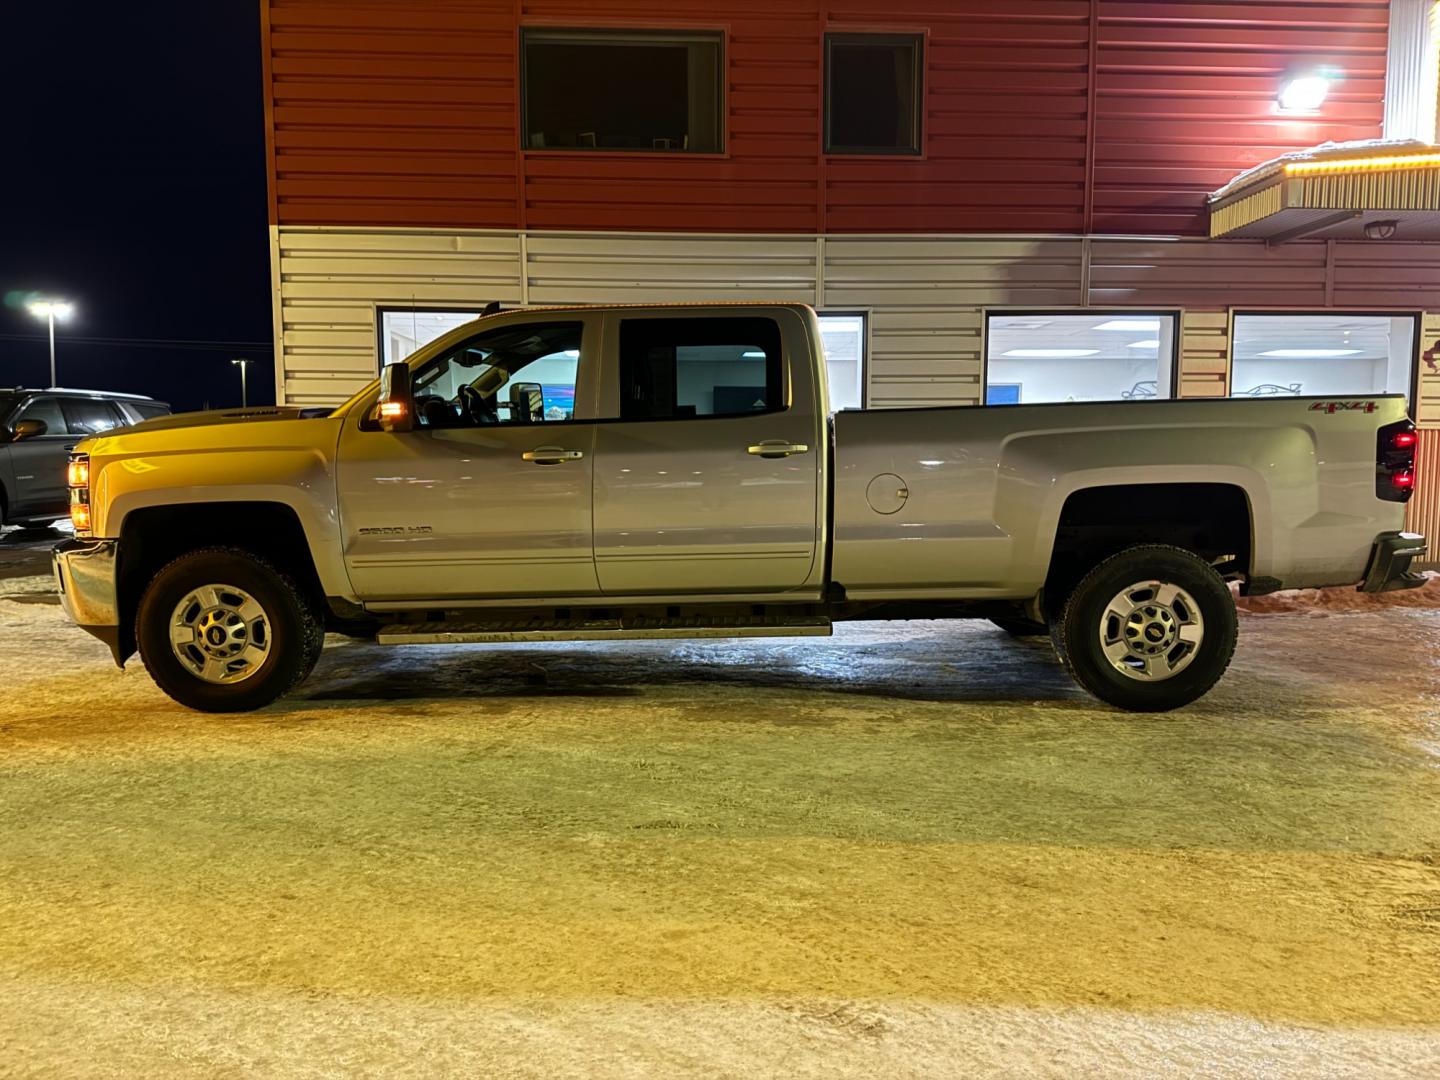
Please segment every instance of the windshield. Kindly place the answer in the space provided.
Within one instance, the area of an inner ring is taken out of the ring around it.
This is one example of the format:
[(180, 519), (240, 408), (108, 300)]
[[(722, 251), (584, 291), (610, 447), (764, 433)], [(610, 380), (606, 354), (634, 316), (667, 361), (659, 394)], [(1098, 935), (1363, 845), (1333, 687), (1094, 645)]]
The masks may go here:
[(421, 427), (455, 427), (564, 421), (572, 419), (583, 324), (574, 322), (499, 328), (477, 336), (417, 368), (413, 375), (417, 419)]

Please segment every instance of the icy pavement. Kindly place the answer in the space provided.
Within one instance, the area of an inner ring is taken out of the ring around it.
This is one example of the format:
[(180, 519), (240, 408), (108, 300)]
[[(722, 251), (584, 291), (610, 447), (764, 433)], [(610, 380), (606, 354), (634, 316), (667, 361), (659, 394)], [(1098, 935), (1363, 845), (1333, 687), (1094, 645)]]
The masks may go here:
[[(373, 1076), (1440, 1076), (1440, 610), (1247, 615), (1232, 672), (1207, 699), (1177, 714), (1139, 717), (1103, 709), (1071, 687), (1042, 642), (1016, 642), (983, 624), (857, 625), (828, 640), (387, 650), (336, 640), (299, 696), (254, 716), (217, 717), (185, 712), (161, 696), (135, 661), (123, 674), (52, 605), (0, 598), (0, 1076)], [(45, 587), (39, 575), (0, 583), (23, 600)]]

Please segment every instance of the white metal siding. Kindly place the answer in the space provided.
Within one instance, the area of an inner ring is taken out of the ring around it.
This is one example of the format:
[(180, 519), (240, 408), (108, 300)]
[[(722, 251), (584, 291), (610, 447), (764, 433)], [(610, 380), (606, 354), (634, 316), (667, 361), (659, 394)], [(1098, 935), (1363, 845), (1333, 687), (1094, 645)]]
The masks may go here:
[(277, 239), (280, 340), (277, 361), (277, 401), (303, 405), (338, 403), (376, 375), (375, 306), (478, 306), (492, 300), (519, 303), (519, 238), (515, 235), (442, 232), (281, 227)]
[[(1301, 242), (1272, 249), (1255, 242), (1142, 238), (1002, 237), (731, 236), (708, 234), (533, 233), (281, 226), (275, 242), (278, 331), (277, 395), (295, 405), (337, 403), (376, 375), (376, 306), (586, 303), (745, 299), (799, 300), (837, 310), (870, 312), (867, 400), (871, 407), (975, 403), (982, 399), (984, 315), (986, 308), (1138, 307), (1182, 311), (1179, 390), (1183, 396), (1218, 396), (1227, 392), (1230, 308), (1294, 307), (1315, 309), (1393, 305), (1396, 310), (1428, 308), (1423, 347), (1432, 348), (1440, 337), (1440, 258), (1432, 245)], [(1440, 373), (1422, 363), (1418, 412), (1422, 426), (1440, 427)]]

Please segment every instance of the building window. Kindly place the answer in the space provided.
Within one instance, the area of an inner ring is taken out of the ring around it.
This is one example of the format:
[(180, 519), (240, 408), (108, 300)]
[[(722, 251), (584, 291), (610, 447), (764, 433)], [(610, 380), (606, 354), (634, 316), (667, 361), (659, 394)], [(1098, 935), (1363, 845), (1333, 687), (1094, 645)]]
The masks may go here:
[(425, 345), (456, 328), (480, 317), (480, 310), (381, 309), (377, 313), (379, 340), (379, 358), (381, 366), (403, 360)]
[(1123, 312), (1073, 314), (1021, 313), (989, 315), (987, 331), (986, 401), (987, 405), (1136, 400), (1171, 397), (1177, 318), (1173, 313)]
[(821, 334), (828, 385), (829, 406), (832, 412), (863, 408), (866, 346), (866, 316), (862, 313), (846, 313), (832, 312), (819, 314), (818, 318)]
[(1414, 316), (1330, 314), (1236, 314), (1233, 319), (1231, 398), (1312, 395), (1355, 395), (1397, 393), (1410, 396), (1412, 390), (1416, 320)]
[(826, 34), (824, 152), (838, 154), (919, 154), (921, 146), (923, 46), (920, 34), (870, 34), (836, 33)]
[(717, 153), (723, 149), (722, 100), (722, 39), (719, 33), (538, 30), (522, 30), (521, 92), (523, 145), (530, 150), (546, 149)]
[(745, 415), (778, 411), (785, 407), (779, 326), (771, 319), (738, 317), (694, 318), (623, 319), (620, 328), (620, 416), (622, 420), (653, 420)]

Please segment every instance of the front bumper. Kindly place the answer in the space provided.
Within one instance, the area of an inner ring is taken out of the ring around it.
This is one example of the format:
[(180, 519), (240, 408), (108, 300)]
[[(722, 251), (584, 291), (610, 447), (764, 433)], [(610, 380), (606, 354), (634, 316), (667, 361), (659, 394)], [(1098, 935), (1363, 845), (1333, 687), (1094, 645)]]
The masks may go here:
[(1383, 592), (1420, 587), (1425, 584), (1426, 576), (1409, 570), (1412, 560), (1425, 554), (1427, 549), (1426, 538), (1417, 533), (1399, 532), (1385, 532), (1376, 537), (1364, 577), (1357, 590), (1364, 592)]
[(114, 540), (92, 539), (72, 539), (61, 542), (53, 551), (52, 562), (62, 605), (68, 616), (79, 626), (107, 644), (119, 665), (124, 666), (121, 651), (121, 632), (117, 582), (118, 542)]

